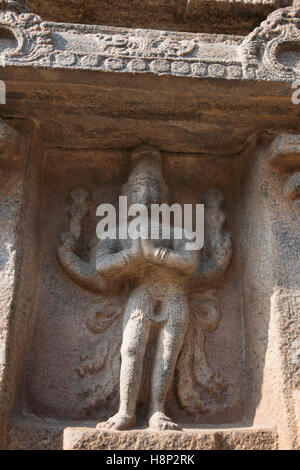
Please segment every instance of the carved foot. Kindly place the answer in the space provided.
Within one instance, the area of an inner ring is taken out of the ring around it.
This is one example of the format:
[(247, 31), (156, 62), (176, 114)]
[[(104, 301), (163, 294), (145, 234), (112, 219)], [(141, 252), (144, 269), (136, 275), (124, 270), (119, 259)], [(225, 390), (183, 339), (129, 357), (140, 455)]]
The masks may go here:
[(182, 429), (179, 425), (171, 421), (171, 419), (167, 417), (164, 413), (160, 412), (155, 412), (151, 417), (149, 421), (149, 425), (151, 429), (158, 431), (173, 430), (181, 431)]
[(131, 428), (135, 425), (135, 417), (131, 416), (118, 412), (118, 413), (110, 418), (105, 422), (101, 422), (96, 425), (97, 429), (102, 429), (121, 430), (125, 430)]

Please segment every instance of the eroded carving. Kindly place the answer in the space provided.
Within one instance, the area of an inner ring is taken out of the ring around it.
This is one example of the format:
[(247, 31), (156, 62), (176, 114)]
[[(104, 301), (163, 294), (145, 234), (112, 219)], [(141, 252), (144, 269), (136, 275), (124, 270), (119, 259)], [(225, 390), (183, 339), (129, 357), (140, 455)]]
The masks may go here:
[(88, 210), (85, 203), (88, 196), (87, 191), (80, 189), (71, 193), (71, 196), (73, 200), (73, 204), (70, 211), (72, 216), (70, 222), (70, 227), (69, 231), (61, 235), (61, 244), (58, 253), (61, 264), (68, 273), (71, 278), (77, 283), (83, 287), (96, 292), (101, 292), (105, 289), (106, 285), (102, 278), (97, 274), (95, 263), (96, 247), (91, 247), (90, 258), (88, 262), (83, 261), (75, 252), (81, 233), (81, 224), (83, 217), (87, 214)]
[(284, 193), (287, 198), (292, 201), (297, 214), (300, 216), (300, 161), (299, 157), (300, 155), (300, 135), (285, 134), (284, 135), (278, 136), (272, 143), (269, 149), (269, 163), (278, 170), (282, 172), (287, 176), (284, 191)]
[[(29, 65), (67, 67), (85, 68), (106, 71), (137, 72), (186, 76), (208, 76), (220, 78), (237, 79), (244, 77), (248, 79), (276, 80), (291, 81), (300, 75), (299, 63), (299, 8), (295, 6), (274, 11), (265, 21), (242, 41), (235, 36), (222, 38), (215, 42), (216, 36), (201, 34), (197, 35), (178, 33), (166, 33), (155, 31), (121, 30), (97, 26), (75, 25), (56, 25), (42, 21), (40, 17), (27, 13), (21, 13), (20, 9), (0, 11), (0, 27), (7, 29), (15, 38), (17, 45), (12, 41), (9, 48), (0, 47), (2, 65), (19, 63)], [(91, 41), (97, 43), (97, 50), (93, 47), (91, 52), (85, 43)], [(62, 36), (59, 47), (55, 48), (53, 38)], [(74, 46), (74, 36), (78, 36), (80, 47)], [(81, 41), (80, 36), (86, 34), (86, 41)], [(229, 61), (228, 54), (231, 48), (231, 57)], [(211, 48), (211, 56), (207, 53)]]
[(101, 53), (106, 53), (115, 56), (121, 53), (124, 55), (128, 54), (133, 56), (143, 54), (144, 56), (155, 57), (172, 57), (191, 56), (197, 45), (197, 40), (180, 40), (163, 36), (158, 37), (130, 35), (126, 34), (97, 34)]
[(28, 9), (26, 5), (26, 0), (0, 0), (0, 9), (3, 10), (13, 10), (19, 12), (24, 12), (28, 11)]
[[(205, 348), (205, 335), (216, 329), (221, 321), (216, 299), (217, 295), (211, 288), (211, 284), (224, 274), (231, 260), (232, 249), (229, 234), (223, 232), (224, 216), (221, 210), (223, 195), (215, 189), (206, 194), (207, 207), (209, 256), (207, 261), (200, 260), (198, 252), (185, 250), (186, 239), (175, 239), (173, 228), (170, 239), (163, 239), (164, 226), (159, 224), (159, 236), (157, 240), (144, 240), (120, 239), (119, 234), (122, 227), (118, 227), (116, 239), (99, 240), (93, 244), (89, 261), (84, 261), (75, 253), (81, 232), (81, 222), (86, 213), (86, 193), (81, 190), (71, 194), (74, 202), (71, 212), (70, 232), (64, 234), (58, 254), (61, 265), (73, 280), (83, 287), (102, 294), (107, 298), (100, 309), (96, 304), (86, 313), (86, 323), (89, 331), (102, 336), (97, 348), (82, 354), (81, 363), (77, 371), (84, 381), (82, 396), (88, 396), (89, 406), (95, 406), (98, 398), (108, 398), (120, 381), (120, 404), (118, 413), (98, 426), (110, 429), (122, 430), (134, 426), (136, 419), (136, 407), (141, 384), (144, 357), (152, 326), (157, 330), (150, 382), (149, 424), (155, 430), (180, 429), (179, 425), (171, 420), (165, 413), (165, 403), (171, 384), (175, 378), (178, 399), (182, 407), (192, 413), (209, 409), (210, 402), (220, 398), (227, 385), (208, 365)], [(128, 196), (128, 204), (143, 204), (148, 207), (155, 203), (160, 204), (166, 200), (167, 190), (162, 173), (160, 152), (150, 147), (136, 149), (132, 156), (132, 167), (128, 182), (123, 188), (123, 195)], [(111, 342), (101, 334), (111, 327), (120, 328), (123, 320), (122, 346), (118, 341)], [(100, 383), (98, 375), (110, 358), (112, 368)], [(108, 286), (113, 294), (125, 299), (125, 307), (114, 297), (108, 297)]]
[(9, 48), (2, 52), (0, 59), (4, 64), (6, 60), (12, 61), (16, 60), (20, 63), (27, 63), (35, 61), (39, 61), (43, 65), (49, 65), (51, 62), (50, 55), (53, 50), (52, 39), (52, 34), (50, 29), (47, 25), (39, 16), (28, 13), (19, 13), (12, 11), (0, 11), (0, 28), (9, 30), (16, 39), (17, 43), (17, 48)]
[(214, 331), (219, 326), (220, 318), (220, 312), (216, 303), (216, 292), (212, 290), (207, 292), (191, 294), (189, 297), (190, 319), (193, 328), (189, 328), (177, 365), (177, 396), (182, 407), (192, 414), (196, 414), (200, 408), (203, 412), (211, 411), (216, 406), (216, 402), (222, 399), (223, 393), (227, 388), (227, 384), (216, 371), (212, 370), (209, 366), (205, 347), (206, 335)]
[(264, 79), (274, 77), (284, 80), (291, 80), (300, 75), (299, 61), (300, 29), (300, 9), (295, 7), (290, 7), (277, 10), (270, 15), (262, 24), (246, 37), (242, 45), (243, 65), (245, 76), (250, 79)]
[(288, 197), (293, 201), (296, 209), (300, 216), (300, 172), (295, 172), (289, 179), (286, 185), (285, 192), (287, 196)]

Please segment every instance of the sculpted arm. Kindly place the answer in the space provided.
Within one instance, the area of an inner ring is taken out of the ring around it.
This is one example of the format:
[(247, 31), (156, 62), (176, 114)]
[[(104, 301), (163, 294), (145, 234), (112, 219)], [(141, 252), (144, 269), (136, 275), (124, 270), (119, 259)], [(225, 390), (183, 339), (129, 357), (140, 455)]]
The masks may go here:
[(96, 255), (96, 269), (99, 274), (105, 277), (111, 277), (115, 276), (117, 277), (129, 268), (136, 259), (138, 254), (139, 248), (139, 241), (133, 241), (132, 248), (119, 249), (119, 243), (115, 240), (106, 239), (102, 241), (99, 245)]
[(95, 263), (95, 248), (91, 249), (89, 261), (87, 262), (83, 261), (75, 252), (82, 232), (82, 220), (88, 212), (86, 201), (88, 197), (88, 192), (85, 190), (80, 188), (73, 191), (70, 195), (73, 201), (70, 211), (71, 215), (69, 231), (61, 235), (60, 245), (57, 253), (58, 259), (62, 267), (74, 282), (86, 289), (94, 292), (101, 293), (106, 289), (106, 282), (97, 274)]
[(195, 251), (191, 251), (185, 250), (183, 246), (180, 246), (178, 250), (158, 248), (157, 255), (158, 258), (162, 257), (162, 265), (168, 268), (175, 269), (181, 272), (186, 275), (193, 275), (196, 271), (198, 259), (197, 255)]
[(72, 280), (82, 287), (95, 292), (103, 292), (105, 288), (106, 284), (104, 280), (100, 278), (100, 277), (96, 270), (95, 263), (94, 250), (92, 250), (89, 262), (84, 261), (74, 252), (77, 242), (76, 238), (69, 233), (62, 235), (61, 245), (58, 250), (58, 258), (61, 265), (68, 274)]
[(149, 260), (152, 264), (157, 264), (169, 269), (175, 269), (183, 274), (187, 275), (191, 275), (195, 274), (198, 262), (197, 252), (191, 251), (185, 250), (185, 240), (176, 240), (176, 243), (174, 243), (174, 249), (171, 249), (162, 247), (154, 248), (152, 240), (142, 240), (142, 247), (144, 254), (145, 258)]
[(198, 265), (195, 276), (197, 281), (205, 283), (219, 279), (226, 271), (231, 261), (232, 253), (232, 246), (229, 233), (223, 231), (223, 225), (225, 221), (225, 216), (221, 210), (221, 206), (223, 202), (223, 194), (217, 190), (210, 190), (205, 196), (205, 205), (206, 223), (208, 227), (208, 233), (211, 255), (211, 257), (205, 262)]

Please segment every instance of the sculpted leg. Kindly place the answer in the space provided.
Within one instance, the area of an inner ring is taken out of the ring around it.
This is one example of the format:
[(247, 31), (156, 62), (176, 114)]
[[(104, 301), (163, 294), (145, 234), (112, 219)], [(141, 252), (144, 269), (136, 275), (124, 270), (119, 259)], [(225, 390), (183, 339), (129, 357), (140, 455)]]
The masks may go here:
[(167, 300), (164, 307), (167, 309), (169, 319), (166, 325), (161, 329), (158, 341), (158, 347), (153, 370), (151, 386), (151, 396), (150, 419), (149, 423), (150, 427), (156, 430), (181, 430), (180, 426), (173, 422), (165, 415), (165, 400), (173, 379), (178, 356), (181, 349), (188, 324), (188, 318), (189, 310), (187, 302), (184, 295), (178, 294)]
[(99, 423), (99, 426), (111, 429), (120, 430), (127, 429), (135, 425), (136, 404), (141, 383), (142, 368), (145, 350), (149, 335), (149, 324), (150, 312), (152, 309), (152, 303), (147, 289), (138, 289), (132, 293), (129, 299), (124, 316), (123, 327), (123, 339), (121, 351), (120, 395), (120, 404), (118, 413), (111, 418), (105, 423)]

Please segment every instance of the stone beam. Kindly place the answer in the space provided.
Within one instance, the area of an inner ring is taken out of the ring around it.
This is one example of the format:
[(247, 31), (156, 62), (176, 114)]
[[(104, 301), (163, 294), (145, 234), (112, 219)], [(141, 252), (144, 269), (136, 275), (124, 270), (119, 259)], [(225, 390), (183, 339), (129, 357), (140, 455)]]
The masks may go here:
[(215, 79), (285, 81), (293, 82), (300, 74), (298, 55), (298, 43), (300, 31), (300, 18), (297, 10), (293, 7), (274, 11), (263, 24), (246, 37), (211, 34), (176, 33), (172, 32), (58, 23), (48, 23), (33, 14), (20, 15), (14, 12), (0, 12), (0, 26), (2, 30), (2, 36), (0, 40), (0, 62), (2, 66), (46, 67), (120, 73), (165, 75), (200, 78), (207, 77)]

